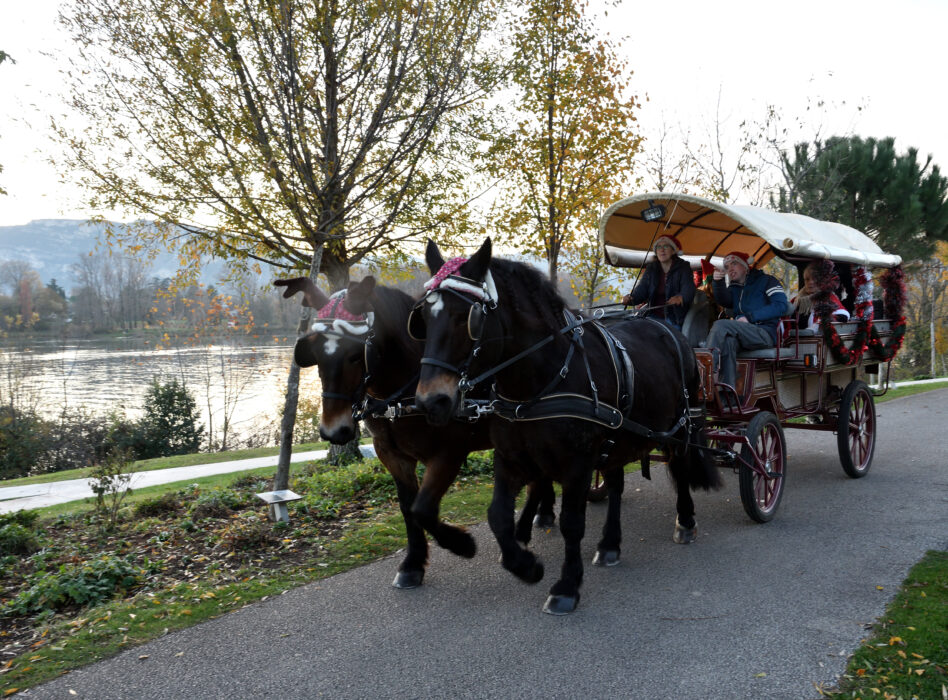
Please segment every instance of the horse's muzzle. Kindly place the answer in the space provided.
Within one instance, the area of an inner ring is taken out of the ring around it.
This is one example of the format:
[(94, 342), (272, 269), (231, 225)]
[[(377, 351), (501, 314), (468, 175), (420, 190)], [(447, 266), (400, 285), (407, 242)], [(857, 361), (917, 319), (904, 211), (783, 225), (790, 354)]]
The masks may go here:
[(422, 396), (417, 394), (415, 404), (425, 413), (428, 423), (434, 426), (444, 426), (448, 424), (454, 416), (457, 406), (457, 400), (446, 394), (440, 392)]
[(346, 444), (356, 437), (354, 425), (340, 424), (333, 427), (328, 427), (324, 424), (320, 424), (319, 433), (321, 438), (328, 441), (333, 444), (338, 445)]

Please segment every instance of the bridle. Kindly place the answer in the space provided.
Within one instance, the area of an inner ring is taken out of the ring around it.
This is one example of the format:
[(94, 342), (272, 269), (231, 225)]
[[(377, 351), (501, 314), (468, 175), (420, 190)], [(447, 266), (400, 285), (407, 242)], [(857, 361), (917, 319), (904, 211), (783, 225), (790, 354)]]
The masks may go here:
[(408, 333), (414, 339), (424, 342), (428, 336), (423, 314), (426, 305), (434, 307), (443, 304), (443, 297), (448, 294), (470, 305), (466, 322), (467, 334), (473, 345), (466, 359), (458, 366), (427, 355), (421, 358), (420, 364), (434, 366), (459, 375), (459, 388), (463, 394), (474, 385), (467, 382), (467, 374), (471, 365), (480, 353), (484, 340), (484, 331), (490, 312), (497, 308), (498, 294), (489, 270), (482, 282), (455, 274), (467, 258), (453, 258), (443, 264), (438, 273), (425, 284), (426, 292), (413, 308), (408, 318)]
[(375, 315), (372, 309), (363, 314), (355, 315), (345, 309), (344, 304), (347, 290), (342, 290), (331, 296), (328, 303), (318, 310), (316, 319), (312, 322), (310, 332), (327, 337), (349, 340), (364, 345), (362, 380), (352, 394), (324, 391), (320, 395), (324, 399), (348, 401), (353, 404), (354, 411), (357, 404), (363, 400), (367, 383), (371, 380), (372, 369), (377, 359), (377, 352), (373, 344)]

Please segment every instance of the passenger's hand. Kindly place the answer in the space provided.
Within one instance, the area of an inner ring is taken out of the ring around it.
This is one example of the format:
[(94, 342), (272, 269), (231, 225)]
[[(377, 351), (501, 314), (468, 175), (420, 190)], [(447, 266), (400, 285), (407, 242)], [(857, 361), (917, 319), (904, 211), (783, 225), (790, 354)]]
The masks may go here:
[(724, 279), (725, 275), (724, 271), (715, 267), (713, 274), (713, 279), (718, 280)]
[(676, 295), (667, 300), (667, 304), (672, 305), (683, 305), (683, 297), (680, 295)]
[(739, 322), (749, 323), (749, 321), (747, 317), (742, 315), (743, 316), (739, 316), (735, 319)]

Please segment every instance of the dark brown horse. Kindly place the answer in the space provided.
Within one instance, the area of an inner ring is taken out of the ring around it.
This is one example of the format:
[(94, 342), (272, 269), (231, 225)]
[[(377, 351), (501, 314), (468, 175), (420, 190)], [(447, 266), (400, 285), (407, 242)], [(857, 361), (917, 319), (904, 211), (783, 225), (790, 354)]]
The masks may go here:
[[(423, 344), (408, 336), (407, 323), (414, 299), (397, 290), (377, 285), (371, 276), (349, 286), (347, 292), (327, 297), (307, 277), (275, 281), (276, 285), (285, 287), (284, 298), (302, 291), (304, 305), (320, 310), (310, 332), (297, 340), (293, 358), (302, 368), (317, 365), (323, 390), (320, 435), (334, 444), (344, 444), (355, 438), (357, 417), (361, 417), (371, 433), (377, 456), (394, 478), (407, 533), (407, 551), (392, 585), (399, 588), (414, 588), (422, 583), (428, 557), (427, 530), (441, 546), (461, 556), (472, 557), (476, 550), (474, 539), (464, 529), (441, 521), (439, 514), (440, 502), (470, 452), (491, 448), (487, 421), (452, 420), (441, 431), (433, 431), (421, 414), (382, 417), (386, 410), (400, 403), (413, 404)], [(530, 493), (516, 534), (524, 543), (530, 540), (534, 514), (540, 527), (553, 526), (553, 486), (548, 482)], [(420, 487), (416, 470), (418, 461), (426, 466)]]
[(473, 257), (445, 262), (435, 244), (430, 242), (425, 256), (433, 278), (425, 285), (429, 291), (412, 316), (413, 335), (427, 339), (415, 403), (436, 427), (449, 425), (465, 391), (482, 382), (493, 383), (495, 419), (490, 423), (495, 452), (495, 487), (488, 520), (501, 549), (503, 566), (530, 584), (543, 578), (543, 567), (535, 555), (517, 543), (513, 519), (514, 499), (525, 483), (546, 477), (562, 483), (560, 525), (565, 543), (565, 558), (559, 580), (551, 587), (544, 611), (556, 614), (570, 613), (578, 604), (583, 571), (579, 545), (584, 535), (586, 498), (594, 468), (602, 471), (609, 491), (609, 508), (594, 563), (608, 565), (618, 562), (621, 537), (619, 510), (624, 481), (623, 465), (641, 458), (660, 443), (670, 450), (669, 470), (678, 494), (674, 541), (686, 544), (695, 538), (694, 504), (689, 489), (717, 487), (719, 477), (711, 462), (689, 444), (702, 439), (700, 412), (690, 411), (685, 392), (697, 402), (699, 376), (693, 354), (684, 337), (647, 318), (610, 324), (611, 336), (593, 325), (571, 315), (549, 281), (528, 265), (492, 258), (489, 238)]

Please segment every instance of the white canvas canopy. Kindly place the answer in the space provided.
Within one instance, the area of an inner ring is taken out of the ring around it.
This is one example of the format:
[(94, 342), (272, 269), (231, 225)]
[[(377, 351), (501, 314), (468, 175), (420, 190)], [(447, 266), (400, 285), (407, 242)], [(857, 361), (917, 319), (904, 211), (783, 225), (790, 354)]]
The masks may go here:
[[(607, 263), (618, 266), (641, 266), (651, 254), (653, 243), (660, 235), (674, 234), (681, 243), (684, 257), (694, 264), (702, 258), (719, 264), (723, 256), (734, 250), (753, 256), (758, 267), (774, 256), (776, 250), (791, 258), (823, 258), (873, 267), (893, 267), (901, 263), (901, 257), (886, 253), (864, 233), (845, 225), (817, 220), (806, 216), (782, 213), (751, 206), (722, 204), (692, 195), (669, 193), (652, 193), (632, 196), (610, 206), (600, 219), (599, 231)], [(665, 207), (665, 214), (655, 221), (644, 221), (642, 211), (657, 204)]]

